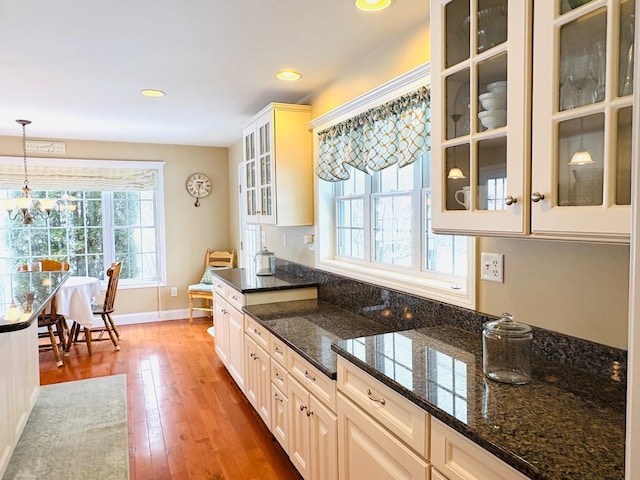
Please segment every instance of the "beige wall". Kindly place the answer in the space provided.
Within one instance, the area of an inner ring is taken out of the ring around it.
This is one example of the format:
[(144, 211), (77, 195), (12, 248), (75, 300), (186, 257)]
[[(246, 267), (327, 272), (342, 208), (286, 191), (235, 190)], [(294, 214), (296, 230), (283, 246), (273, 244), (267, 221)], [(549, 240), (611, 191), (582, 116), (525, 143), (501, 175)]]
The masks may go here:
[[(477, 310), (496, 315), (504, 311), (512, 312), (518, 320), (547, 329), (624, 349), (627, 348), (628, 273), (629, 251), (627, 246), (584, 244), (525, 239), (481, 238), (478, 242), (478, 253), (482, 251), (505, 254), (505, 284), (499, 284), (477, 280)], [(314, 119), (428, 61), (430, 48), (428, 29), (424, 28), (407, 34), (384, 46), (345, 71), (331, 83), (310, 98)], [(312, 233), (311, 227), (286, 228), (266, 228), (268, 246), (280, 257), (313, 267), (313, 255), (301, 241), (303, 235)], [(241, 148), (234, 148), (230, 153), (230, 164), (241, 162)], [(288, 246), (282, 246), (281, 235), (287, 232)]]
[[(97, 142), (65, 140), (66, 146), (65, 158), (120, 160), (150, 160), (167, 162), (164, 169), (167, 282), (167, 287), (139, 289), (121, 289), (118, 294), (117, 305), (118, 314), (161, 311), (186, 308), (188, 304), (186, 288), (190, 283), (195, 283), (202, 274), (205, 249), (210, 248), (228, 248), (231, 243), (229, 232), (229, 184), (227, 148), (217, 148), (127, 143)], [(212, 180), (213, 186), (212, 193), (201, 201), (201, 207), (195, 208), (193, 198), (185, 191), (185, 181), (189, 175), (197, 172), (207, 174)], [(0, 137), (0, 155), (21, 156), (21, 142), (19, 137)], [(171, 297), (169, 289), (175, 285), (178, 289), (178, 297)]]

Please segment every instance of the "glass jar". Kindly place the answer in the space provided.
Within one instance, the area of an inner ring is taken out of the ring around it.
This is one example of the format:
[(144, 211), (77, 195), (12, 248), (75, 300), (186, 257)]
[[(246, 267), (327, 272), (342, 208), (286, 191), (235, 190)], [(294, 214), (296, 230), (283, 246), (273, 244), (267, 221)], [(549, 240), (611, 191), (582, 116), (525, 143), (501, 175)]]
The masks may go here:
[(505, 383), (516, 384), (525, 384), (531, 380), (531, 353), (533, 336), (529, 326), (515, 321), (510, 313), (503, 313), (500, 319), (485, 323), (482, 335), (483, 341), (483, 372), (490, 379)]
[(275, 274), (275, 257), (274, 253), (268, 250), (266, 246), (259, 251), (255, 255), (255, 260), (256, 274), (262, 276)]

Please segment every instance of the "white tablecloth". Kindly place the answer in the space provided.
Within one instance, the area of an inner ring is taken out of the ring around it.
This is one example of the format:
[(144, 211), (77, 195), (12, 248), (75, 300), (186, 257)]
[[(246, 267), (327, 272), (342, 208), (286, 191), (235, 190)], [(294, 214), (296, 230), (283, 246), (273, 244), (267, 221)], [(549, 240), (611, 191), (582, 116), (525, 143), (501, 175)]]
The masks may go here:
[(99, 278), (83, 276), (70, 276), (60, 288), (56, 294), (56, 310), (58, 314), (64, 315), (67, 320), (74, 321), (85, 327), (91, 327), (93, 322), (92, 304), (93, 300), (100, 292), (100, 283)]

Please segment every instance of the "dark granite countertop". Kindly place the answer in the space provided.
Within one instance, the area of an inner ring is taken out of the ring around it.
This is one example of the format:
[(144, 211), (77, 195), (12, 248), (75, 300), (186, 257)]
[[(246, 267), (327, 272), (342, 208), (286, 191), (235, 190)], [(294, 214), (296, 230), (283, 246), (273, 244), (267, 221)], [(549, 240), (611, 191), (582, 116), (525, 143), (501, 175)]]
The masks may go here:
[(624, 479), (625, 427), (625, 386), (620, 383), (534, 357), (532, 381), (525, 385), (509, 385), (487, 380), (483, 374), (481, 336), (450, 326), (442, 325), (340, 341), (334, 348), (336, 352), (518, 470), (533, 479), (557, 480), (596, 479)]
[(320, 300), (314, 299), (245, 306), (244, 311), (252, 317), (264, 325), (274, 334), (330, 378), (335, 379), (337, 371), (337, 356), (330, 346), (340, 341), (356, 337), (374, 335), (391, 331), (393, 328), (359, 316), (349, 311)]
[(217, 269), (214, 274), (229, 285), (244, 294), (251, 293), (312, 287), (317, 287), (318, 283), (277, 269), (275, 276), (257, 276), (254, 269), (249, 268)]
[(69, 272), (60, 271), (52, 272), (19, 272), (0, 274), (0, 333), (16, 331), (28, 328), (37, 316), (48, 303), (59, 287), (69, 276)]

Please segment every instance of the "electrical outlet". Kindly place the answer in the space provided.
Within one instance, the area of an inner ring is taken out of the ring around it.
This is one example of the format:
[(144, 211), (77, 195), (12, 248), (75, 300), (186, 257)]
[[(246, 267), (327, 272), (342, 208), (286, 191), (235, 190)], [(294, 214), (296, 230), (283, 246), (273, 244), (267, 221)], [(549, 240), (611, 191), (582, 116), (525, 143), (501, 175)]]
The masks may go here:
[(481, 272), (480, 279), (501, 283), (504, 283), (504, 254), (487, 253), (483, 252), (481, 254)]
[(287, 235), (288, 234), (284, 233), (282, 235), (282, 245), (286, 247), (287, 245)]

